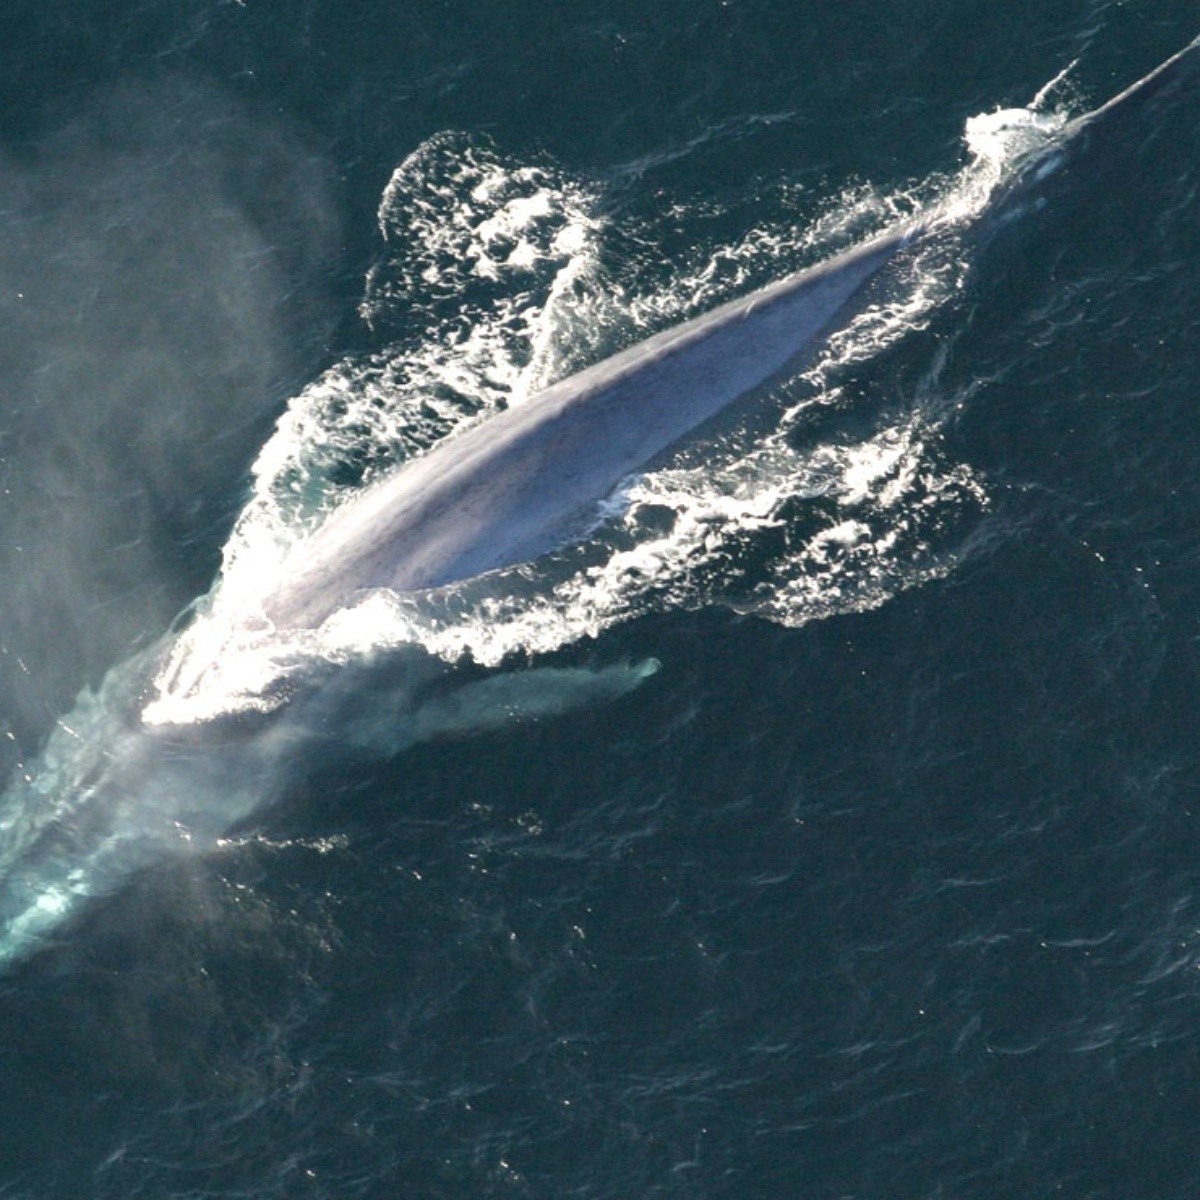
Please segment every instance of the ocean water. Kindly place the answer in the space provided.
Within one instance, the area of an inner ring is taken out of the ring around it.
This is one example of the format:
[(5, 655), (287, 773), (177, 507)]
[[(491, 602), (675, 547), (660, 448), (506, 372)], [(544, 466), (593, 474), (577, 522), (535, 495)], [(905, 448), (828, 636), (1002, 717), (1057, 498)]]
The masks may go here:
[[(1070, 122), (1144, 76), (1200, 33), (1195, 4), (1133, 0), (798, 4), (774, 0), (358, 3), (207, 0), (19, 3), (0, 18), (0, 862), (7, 896), (37, 887), (47, 860), (73, 866), (42, 897), (30, 944), (0, 972), (0, 1197), (740, 1198), (1189, 1197), (1200, 1189), (1200, 424), (1200, 68), (1181, 73), (1178, 88), (1072, 139)], [(943, 229), (793, 381), (626, 485), (588, 538), (539, 563), (423, 600), (376, 600), (300, 640), (239, 624), (263, 574), (341, 499), (461, 426), (617, 349), (917, 214), (938, 213)], [(132, 713), (178, 733), (149, 760), (129, 731)], [(105, 850), (108, 827), (154, 833), (128, 862)]]

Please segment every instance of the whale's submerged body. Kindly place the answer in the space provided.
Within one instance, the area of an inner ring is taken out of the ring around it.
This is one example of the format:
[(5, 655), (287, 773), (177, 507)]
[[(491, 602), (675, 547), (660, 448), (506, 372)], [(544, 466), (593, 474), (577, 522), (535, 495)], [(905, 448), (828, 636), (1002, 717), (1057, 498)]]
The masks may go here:
[[(534, 558), (586, 528), (598, 502), (625, 476), (650, 462), (729, 406), (787, 373), (860, 311), (882, 269), (938, 230), (937, 218), (880, 237), (640, 343), (443, 442), (345, 503), (296, 550), (278, 581), (261, 596), (260, 611), (280, 629), (311, 629), (373, 588), (410, 591), (437, 588)], [(323, 717), (349, 712), (337, 695), (355, 686), (349, 675), (310, 698), (291, 702), (285, 724), (226, 743), (198, 728), (165, 729), (148, 723), (143, 661), (110, 672), (113, 694), (85, 701), (51, 738), (39, 767), (14, 779), (0, 806), (0, 964), (21, 958), (92, 895), (115, 890), (133, 872), (187, 846), (207, 845), (278, 793), (278, 777), (296, 757), (297, 737), (345, 727)], [(481, 728), (520, 708), (540, 715), (575, 704), (581, 695), (621, 695), (653, 667), (586, 672), (556, 671), (495, 676), (412, 708), (408, 740)], [(988, 204), (999, 225), (1055, 167), (1085, 153), (1094, 136), (1137, 120), (1158, 98), (1193, 80), (1200, 63), (1200, 38), (1115, 99), (1064, 127), (1049, 152), (1027, 161)], [(84, 719), (92, 732), (82, 739), (75, 730)]]

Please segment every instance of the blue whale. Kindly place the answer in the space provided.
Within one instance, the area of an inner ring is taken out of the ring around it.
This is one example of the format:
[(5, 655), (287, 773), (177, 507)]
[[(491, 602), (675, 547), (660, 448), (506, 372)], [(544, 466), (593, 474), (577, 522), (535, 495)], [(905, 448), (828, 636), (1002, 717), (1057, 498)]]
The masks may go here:
[[(296, 549), (278, 580), (261, 598), (262, 612), (280, 629), (311, 629), (373, 588), (409, 592), (444, 586), (535, 558), (589, 527), (599, 502), (626, 476), (656, 459), (737, 402), (793, 371), (870, 302), (873, 284), (887, 266), (937, 235), (943, 218), (934, 214), (643, 341), (438, 445), (347, 501)], [(26, 956), (90, 897), (117, 890), (132, 873), (171, 854), (210, 847), (227, 830), (271, 801), (305, 738), (343, 735), (347, 702), (358, 681), (347, 672), (287, 706), (282, 716), (257, 730), (154, 727), (144, 716), (148, 662), (142, 659), (112, 670), (99, 696), (86, 698), (51, 737), (37, 767), (19, 774), (0, 801), (0, 965)], [(591, 673), (556, 670), (497, 675), (431, 699), (408, 679), (408, 740), (487, 727), (523, 708), (534, 715), (563, 710), (589, 696), (618, 696), (636, 686), (654, 664)], [(1032, 156), (987, 206), (980, 224), (993, 226), (1038, 197), (1045, 178), (1076, 165), (1091, 174), (1090, 144), (1110, 145), (1163, 97), (1195, 80), (1200, 64), (1200, 39), (1096, 111), (1068, 123), (1047, 149)]]

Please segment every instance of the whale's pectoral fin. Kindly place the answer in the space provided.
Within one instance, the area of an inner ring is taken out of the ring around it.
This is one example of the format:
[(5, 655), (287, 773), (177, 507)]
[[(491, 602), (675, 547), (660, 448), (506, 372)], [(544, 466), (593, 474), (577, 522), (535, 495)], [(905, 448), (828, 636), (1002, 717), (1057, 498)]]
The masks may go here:
[(438, 736), (471, 734), (511, 724), (554, 717), (578, 708), (613, 701), (633, 691), (661, 668), (657, 659), (649, 658), (640, 662), (599, 668), (537, 668), (496, 675), (467, 685), (423, 705), (414, 716), (414, 731), (419, 741)]
[(657, 659), (649, 658), (640, 661), (597, 668), (542, 667), (499, 673), (421, 700), (410, 707), (405, 702), (387, 712), (376, 711), (374, 720), (358, 723), (353, 739), (359, 749), (386, 756), (397, 754), (415, 744), (443, 737), (464, 737), (509, 726), (552, 718), (577, 709), (614, 701), (632, 692), (661, 668)]

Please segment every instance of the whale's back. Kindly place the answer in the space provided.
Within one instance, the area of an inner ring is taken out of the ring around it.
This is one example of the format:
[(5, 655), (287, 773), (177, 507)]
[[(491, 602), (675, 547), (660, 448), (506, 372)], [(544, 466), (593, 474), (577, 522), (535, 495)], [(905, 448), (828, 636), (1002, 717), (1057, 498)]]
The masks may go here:
[(314, 626), (369, 587), (411, 591), (434, 588), (537, 557), (563, 542), (617, 483), (734, 403), (780, 376), (813, 350), (846, 313), (872, 277), (916, 236), (911, 229), (881, 237), (643, 341), (444, 441), (343, 505), (300, 547), (287, 565), (286, 576), (264, 604), (265, 615), (280, 627)]

